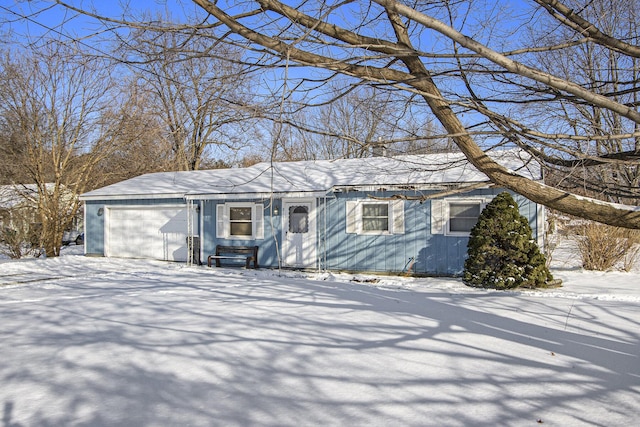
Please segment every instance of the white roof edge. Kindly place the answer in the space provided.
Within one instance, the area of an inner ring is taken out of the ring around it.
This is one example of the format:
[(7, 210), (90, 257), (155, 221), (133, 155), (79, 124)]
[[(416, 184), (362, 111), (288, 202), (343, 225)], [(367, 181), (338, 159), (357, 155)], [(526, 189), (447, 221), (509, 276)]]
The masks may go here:
[(462, 187), (479, 184), (486, 183), (486, 187), (478, 187), (475, 189), (485, 188), (489, 188), (493, 185), (491, 181), (464, 181), (466, 182), (448, 183), (418, 184), (388, 184), (366, 185), (360, 185), (356, 184), (350, 185), (339, 185), (332, 187), (331, 192), (340, 191), (377, 191), (381, 190), (392, 191), (398, 191), (402, 190), (407, 191), (437, 190), (454, 187)]
[(187, 203), (176, 204), (170, 203), (165, 203), (163, 204), (141, 205), (130, 204), (116, 205), (111, 205), (104, 207), (107, 209), (119, 210), (136, 208), (135, 209), (143, 208), (148, 209), (157, 209), (178, 208), (183, 209), (188, 207)]
[(234, 193), (212, 194), (191, 194), (185, 195), (185, 200), (217, 200), (232, 199), (236, 200), (257, 199), (267, 199), (276, 196), (279, 198), (283, 197), (290, 198), (324, 197), (327, 193), (323, 191), (321, 192), (316, 191), (314, 192), (267, 192), (245, 193)]
[(79, 201), (91, 201), (114, 200), (119, 200), (142, 199), (166, 199), (181, 198), (185, 198), (185, 193), (175, 193), (173, 194), (131, 194), (109, 195), (83, 195), (79, 196)]

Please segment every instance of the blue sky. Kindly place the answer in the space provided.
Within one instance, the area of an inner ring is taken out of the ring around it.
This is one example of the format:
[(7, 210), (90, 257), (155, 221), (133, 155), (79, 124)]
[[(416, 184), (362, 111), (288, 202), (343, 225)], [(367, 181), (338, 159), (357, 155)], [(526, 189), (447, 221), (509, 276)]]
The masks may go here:
[[(48, 36), (72, 40), (78, 40), (87, 47), (95, 49), (96, 53), (110, 56), (110, 50), (103, 41), (113, 36), (109, 33), (105, 33), (101, 23), (92, 18), (81, 15), (48, 1), (14, 1), (0, 0), (0, 20), (2, 32), (13, 32), (14, 40), (23, 43), (38, 43)], [(202, 14), (202, 10), (190, 0), (131, 0), (127, 2), (134, 12), (134, 18), (140, 18), (144, 12), (154, 14), (171, 15), (173, 19), (196, 13)], [(514, 1), (481, 1), (473, 5), (477, 8), (468, 16), (461, 13), (456, 19), (472, 23), (476, 20), (491, 19), (494, 24), (503, 13), (516, 11), (521, 15), (516, 22), (523, 22), (526, 18), (524, 10), (532, 5), (520, 0)], [(491, 36), (498, 32), (502, 34), (494, 40), (500, 40), (512, 46), (498, 46), (498, 49), (517, 47), (519, 41), (515, 38), (504, 40), (504, 32), (509, 32), (509, 25), (497, 25), (491, 29), (477, 28), (481, 33), (468, 33), (491, 42)], [(93, 1), (67, 0), (72, 3), (82, 4), (85, 8), (92, 4), (96, 5), (99, 13), (115, 18), (122, 16), (119, 1)], [(269, 73), (262, 74), (260, 84), (253, 89), (266, 94), (271, 90), (277, 90), (284, 82), (282, 70), (273, 70)], [(434, 52), (450, 48), (450, 43), (438, 41), (439, 37), (430, 31), (425, 31), (419, 38), (420, 47), (425, 50)], [(307, 68), (292, 68), (289, 72), (289, 77), (326, 75), (325, 71)], [(437, 71), (439, 67), (448, 68), (447, 64), (442, 65), (433, 60), (427, 60), (429, 66)], [(458, 82), (453, 81), (446, 86), (443, 82), (443, 87), (455, 92)], [(343, 19), (349, 19), (348, 13), (343, 15)]]
[[(84, 40), (88, 44), (91, 36), (98, 36), (102, 26), (94, 19), (87, 17), (55, 4), (51, 1), (0, 1), (0, 19), (3, 33), (11, 32), (18, 42), (33, 42), (44, 36), (59, 37), (65, 37)], [(176, 2), (153, 2), (136, 0), (129, 2), (134, 6), (138, 4), (154, 7), (154, 10), (164, 10), (172, 4), (175, 6)], [(119, 2), (94, 2), (100, 6), (109, 5), (103, 10), (98, 9), (98, 13), (104, 13), (110, 16), (117, 17), (121, 15), (120, 10), (113, 7)], [(174, 12), (178, 12), (178, 8), (174, 8)]]

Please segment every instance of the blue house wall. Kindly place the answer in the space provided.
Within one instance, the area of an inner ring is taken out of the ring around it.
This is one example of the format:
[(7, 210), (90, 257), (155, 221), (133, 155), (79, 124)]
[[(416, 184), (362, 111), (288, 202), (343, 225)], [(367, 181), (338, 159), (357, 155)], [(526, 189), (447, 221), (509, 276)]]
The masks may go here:
[[(270, 200), (254, 199), (243, 199), (242, 202), (261, 204), (263, 205), (264, 231), (264, 238), (259, 240), (233, 239), (218, 238), (216, 235), (216, 223), (217, 225), (216, 209), (218, 205), (232, 200), (215, 200), (217, 201), (206, 200), (201, 202), (201, 209), (203, 224), (201, 236), (201, 243), (203, 254), (203, 262), (206, 262), (208, 255), (214, 254), (216, 245), (234, 246), (232, 245), (248, 246), (259, 245), (258, 262), (261, 267), (268, 267), (273, 268), (278, 267), (278, 258), (277, 243), (280, 239), (281, 231), (280, 217), (276, 216), (272, 219), (270, 213), (272, 208)], [(281, 201), (276, 199), (273, 203), (273, 207), (277, 206), (281, 208)]]
[[(469, 238), (462, 236), (450, 236), (443, 234), (433, 234), (431, 228), (431, 201), (427, 200), (422, 203), (418, 201), (406, 200), (404, 206), (405, 233), (386, 235), (362, 235), (346, 233), (346, 202), (350, 200), (361, 200), (372, 196), (380, 198), (389, 198), (399, 194), (411, 196), (416, 194), (392, 192), (349, 192), (335, 194), (335, 198), (329, 199), (327, 204), (326, 253), (326, 269), (333, 270), (404, 273), (409, 271), (414, 274), (437, 275), (458, 275), (462, 273)], [(535, 234), (538, 212), (535, 204), (521, 196), (514, 195), (522, 214), (527, 218)], [(500, 193), (502, 189), (484, 189), (466, 193), (462, 197), (473, 197), (484, 196), (489, 198)]]
[[(429, 232), (427, 236), (427, 244), (424, 249), (420, 252), (418, 268), (423, 267), (426, 274), (447, 275), (461, 275), (464, 267), (464, 262), (467, 256), (467, 248), (469, 237), (453, 236), (448, 236), (444, 234), (432, 234), (429, 226)], [(535, 238), (537, 231), (538, 212), (536, 204), (521, 196), (510, 192), (518, 204), (520, 212), (528, 220), (533, 232), (533, 237)], [(486, 196), (490, 197), (499, 194), (504, 189), (485, 189), (466, 193), (460, 197), (473, 196)], [(431, 218), (431, 212), (429, 212), (429, 222)]]
[(355, 192), (336, 193), (335, 198), (327, 200), (326, 257), (326, 269), (334, 270), (384, 272), (401, 272), (410, 263), (409, 259), (415, 255), (418, 248), (423, 247), (426, 241), (427, 211), (426, 204), (421, 204), (416, 201), (405, 201), (404, 206), (405, 233), (389, 235), (369, 235), (346, 233), (346, 201), (364, 200), (371, 196), (386, 198), (399, 193), (385, 192)]
[[(317, 239), (318, 267), (322, 270), (399, 273), (408, 272), (427, 275), (458, 275), (462, 272), (467, 249), (468, 237), (432, 233), (432, 201), (404, 200), (404, 234), (367, 235), (346, 233), (346, 202), (352, 200), (362, 200), (370, 197), (389, 198), (399, 194), (410, 196), (426, 195), (423, 193), (405, 193), (385, 191), (370, 192), (350, 191), (330, 194), (323, 198), (316, 199)], [(224, 239), (216, 237), (216, 205), (234, 200), (208, 200), (196, 201), (200, 205), (201, 225), (200, 239), (202, 260), (205, 264), (207, 256), (214, 253), (216, 245), (259, 245), (259, 263), (261, 267), (278, 268), (278, 246), (281, 241), (282, 231), (281, 216), (271, 216), (272, 207), (282, 211), (281, 200), (245, 199), (241, 201), (262, 204), (264, 214), (264, 238), (257, 240)], [(144, 206), (177, 204), (185, 205), (185, 199), (140, 199), (85, 202), (85, 252), (89, 255), (104, 255), (104, 215), (99, 215), (100, 209), (109, 206), (135, 205)], [(536, 204), (519, 195), (513, 194), (521, 212), (529, 221), (535, 236), (539, 212)], [(491, 197), (504, 190), (498, 189), (482, 189), (467, 193), (458, 197)]]

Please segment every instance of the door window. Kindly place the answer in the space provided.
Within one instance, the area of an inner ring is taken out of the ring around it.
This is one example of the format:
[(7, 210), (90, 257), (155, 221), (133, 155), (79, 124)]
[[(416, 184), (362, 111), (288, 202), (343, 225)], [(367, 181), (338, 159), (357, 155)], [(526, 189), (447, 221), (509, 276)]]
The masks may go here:
[(288, 231), (291, 233), (307, 233), (309, 230), (309, 214), (307, 206), (290, 206), (289, 209), (289, 218)]

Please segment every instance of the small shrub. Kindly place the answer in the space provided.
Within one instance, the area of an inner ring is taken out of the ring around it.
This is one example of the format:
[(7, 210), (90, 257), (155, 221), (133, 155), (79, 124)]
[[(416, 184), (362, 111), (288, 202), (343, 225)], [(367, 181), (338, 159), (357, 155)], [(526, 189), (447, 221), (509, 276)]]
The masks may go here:
[(612, 269), (617, 265), (621, 265), (624, 270), (629, 271), (635, 263), (640, 253), (640, 231), (610, 226), (602, 224), (590, 222), (582, 225), (577, 228), (577, 245), (581, 256), (583, 268), (587, 270), (606, 271)]
[(468, 256), (464, 266), (463, 280), (465, 284), (476, 287), (499, 289), (509, 289), (519, 287), (545, 287), (553, 278), (546, 265), (546, 260), (532, 237), (532, 230), (526, 218), (520, 214), (517, 204), (509, 193), (503, 192), (494, 198), (480, 214), (478, 221), (471, 231), (470, 239), (468, 245)]
[(13, 259), (21, 258), (22, 256), (21, 247), (22, 249), (22, 243), (18, 236), (18, 232), (15, 230), (8, 227), (2, 227), (0, 230), (0, 244), (3, 246), (0, 246), (0, 254), (6, 255)]
[(17, 259), (32, 255), (36, 253), (35, 248), (29, 246), (26, 229), (28, 228), (25, 218), (15, 214), (12, 220), (11, 227), (5, 226), (0, 226), (0, 254), (5, 255), (13, 259)]
[(561, 233), (561, 229), (564, 225), (563, 219), (556, 213), (549, 211), (544, 232), (544, 250), (543, 252), (546, 259), (546, 265), (549, 269), (553, 258), (554, 252), (564, 237)]

